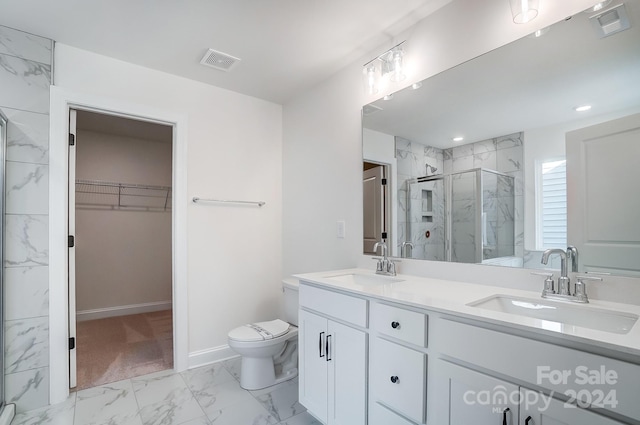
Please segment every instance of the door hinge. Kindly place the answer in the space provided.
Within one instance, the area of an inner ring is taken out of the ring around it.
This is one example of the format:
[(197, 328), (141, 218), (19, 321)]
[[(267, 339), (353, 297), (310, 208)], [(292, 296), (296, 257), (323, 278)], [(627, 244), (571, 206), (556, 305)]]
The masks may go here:
[(75, 246), (75, 240), (74, 236), (70, 235), (68, 237), (68, 247), (71, 248)]
[(69, 134), (69, 144), (70, 146), (74, 146), (75, 144), (75, 135), (70, 133)]
[(70, 337), (69, 340), (69, 350), (71, 350), (75, 348), (75, 337)]
[(387, 180), (388, 179), (385, 178), (381, 179), (381, 184), (384, 186), (388, 185), (387, 184)]

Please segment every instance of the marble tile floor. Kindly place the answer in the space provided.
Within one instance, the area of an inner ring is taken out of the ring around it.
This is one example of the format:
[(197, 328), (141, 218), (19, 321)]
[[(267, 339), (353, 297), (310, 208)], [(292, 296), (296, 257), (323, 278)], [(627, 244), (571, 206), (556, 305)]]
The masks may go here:
[(226, 361), (178, 373), (171, 370), (159, 372), (86, 389), (71, 394), (66, 402), (16, 415), (12, 425), (209, 425), (316, 425), (321, 424), (307, 413), (305, 408), (298, 403), (298, 382), (297, 378), (266, 389), (255, 391), (245, 391), (239, 385), (240, 358), (234, 358)]

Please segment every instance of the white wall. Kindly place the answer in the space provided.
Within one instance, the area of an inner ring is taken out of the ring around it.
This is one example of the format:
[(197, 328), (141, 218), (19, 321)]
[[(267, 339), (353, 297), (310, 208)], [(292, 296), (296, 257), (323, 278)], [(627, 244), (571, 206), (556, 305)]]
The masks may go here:
[[(279, 105), (98, 55), (58, 43), (55, 50), (55, 84), (71, 91), (90, 94), (188, 114), (188, 198), (176, 201), (188, 203), (188, 281), (189, 351), (192, 356), (191, 365), (198, 362), (193, 355), (202, 355), (201, 360), (226, 345), (228, 331), (232, 328), (251, 321), (271, 319), (278, 314), (281, 295), (282, 149), (282, 109)], [(267, 204), (261, 208), (250, 208), (194, 204), (189, 201), (194, 196), (205, 198), (263, 200)]]
[[(78, 319), (89, 317), (87, 310), (107, 309), (115, 315), (134, 313), (126, 306), (167, 303), (159, 307), (170, 307), (172, 299), (172, 233), (171, 210), (108, 209), (82, 204), (83, 200), (94, 202), (116, 202), (115, 196), (81, 195), (76, 196), (76, 310), (80, 315)], [(171, 187), (172, 177), (172, 150), (171, 137), (166, 141), (146, 140), (78, 129), (76, 140), (76, 179)]]
[[(312, 90), (299, 96), (284, 107), (283, 230), (283, 270), (286, 275), (298, 272), (306, 272), (355, 266), (361, 252), (362, 230), (360, 164), (362, 158), (361, 137), (361, 109), (364, 104), (482, 54), (589, 7), (594, 0), (571, 0), (560, 2), (543, 2), (539, 16), (529, 24), (523, 25), (512, 24), (508, 2), (503, 0), (457, 0), (450, 3), (403, 34), (390, 36), (388, 44), (362, 58), (354, 58), (354, 63)], [(390, 84), (374, 96), (365, 96), (362, 80), (362, 65), (403, 40), (407, 40), (406, 45), (407, 79), (400, 83)], [(345, 239), (337, 239), (335, 230), (337, 219), (346, 219), (347, 234)]]

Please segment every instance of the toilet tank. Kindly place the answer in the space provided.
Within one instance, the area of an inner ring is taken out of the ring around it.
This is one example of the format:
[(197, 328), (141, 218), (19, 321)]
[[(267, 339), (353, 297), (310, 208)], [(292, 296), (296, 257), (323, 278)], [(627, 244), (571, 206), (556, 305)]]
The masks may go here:
[(293, 278), (288, 278), (283, 280), (284, 308), (284, 320), (294, 325), (298, 326), (298, 309), (299, 305), (298, 296), (299, 291), (298, 288), (298, 280)]

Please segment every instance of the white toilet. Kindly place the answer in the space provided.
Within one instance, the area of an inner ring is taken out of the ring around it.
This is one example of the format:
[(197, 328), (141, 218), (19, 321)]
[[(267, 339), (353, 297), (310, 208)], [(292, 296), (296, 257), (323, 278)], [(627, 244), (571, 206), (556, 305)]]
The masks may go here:
[(296, 377), (298, 373), (298, 330), (297, 326), (298, 294), (297, 282), (283, 282), (285, 321), (279, 319), (249, 324), (231, 330), (228, 334), (228, 345), (242, 357), (240, 380), (241, 387), (248, 390), (255, 390), (265, 388)]

